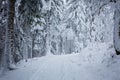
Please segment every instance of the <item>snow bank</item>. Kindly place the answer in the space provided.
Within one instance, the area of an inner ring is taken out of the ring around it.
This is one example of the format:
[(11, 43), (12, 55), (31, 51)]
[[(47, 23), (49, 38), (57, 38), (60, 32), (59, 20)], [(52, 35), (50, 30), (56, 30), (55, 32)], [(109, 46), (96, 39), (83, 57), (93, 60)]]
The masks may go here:
[(83, 56), (83, 59), (88, 62), (95, 63), (101, 63), (105, 61), (110, 58), (114, 57), (115, 55), (114, 47), (112, 43), (90, 43), (86, 48), (82, 50), (79, 56)]

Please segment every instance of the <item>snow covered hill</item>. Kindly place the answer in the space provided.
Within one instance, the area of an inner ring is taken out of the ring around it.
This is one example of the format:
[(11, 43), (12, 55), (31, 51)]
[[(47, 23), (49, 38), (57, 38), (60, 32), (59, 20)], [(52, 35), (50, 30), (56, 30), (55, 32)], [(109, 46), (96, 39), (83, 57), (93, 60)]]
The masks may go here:
[(109, 43), (108, 44), (104, 43), (93, 43), (95, 44), (90, 44), (88, 47), (81, 51), (81, 53), (77, 54), (61, 55), (55, 55), (57, 56), (52, 55), (39, 58), (29, 59), (28, 62), (22, 61), (17, 64), (18, 68), (18, 69), (11, 71), (10, 71), (6, 73), (0, 77), (0, 80), (120, 80), (120, 75), (119, 77), (120, 71), (120, 56), (116, 56), (113, 47), (113, 45)]

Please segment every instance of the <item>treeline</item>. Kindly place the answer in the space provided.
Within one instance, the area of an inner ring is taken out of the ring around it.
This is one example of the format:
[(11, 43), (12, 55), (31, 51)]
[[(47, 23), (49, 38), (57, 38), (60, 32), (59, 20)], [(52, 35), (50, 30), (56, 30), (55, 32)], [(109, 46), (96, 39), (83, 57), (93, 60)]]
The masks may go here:
[[(45, 54), (40, 55), (36, 54), (32, 54), (36, 52), (36, 50), (34, 48), (35, 39), (38, 34), (35, 33), (38, 33), (37, 29), (34, 29), (34, 27), (36, 24), (41, 25), (40, 19), (41, 15), (41, 10), (43, 5), (42, 4), (41, 0), (0, 0), (0, 33), (1, 31), (0, 38), (0, 70), (4, 71), (8, 69), (13, 70), (11, 69), (15, 69), (15, 65), (19, 60), (24, 59), (27, 61), (28, 58), (33, 58), (33, 57), (45, 55)], [(46, 52), (44, 51), (43, 51), (44, 53)], [(46, 43), (45, 41), (44, 44)], [(34, 25), (33, 24), (34, 22)]]
[(58, 19), (57, 18), (58, 14), (55, 14), (58, 9), (58, 5), (59, 7), (63, 4), (63, 0), (24, 0), (0, 0), (0, 39), (0, 70), (3, 72), (7, 70), (11, 70), (15, 69), (15, 66), (17, 62), (23, 59), (24, 59), (26, 62), (28, 58), (39, 57), (44, 56), (51, 50), (49, 49), (50, 43), (50, 27), (53, 26), (52, 21), (56, 21), (53, 19), (60, 20)]

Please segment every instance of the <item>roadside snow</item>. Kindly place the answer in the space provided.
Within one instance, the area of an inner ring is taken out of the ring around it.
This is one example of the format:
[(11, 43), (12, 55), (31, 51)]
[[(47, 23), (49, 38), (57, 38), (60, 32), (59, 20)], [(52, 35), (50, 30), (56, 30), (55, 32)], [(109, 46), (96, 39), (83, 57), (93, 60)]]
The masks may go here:
[(16, 70), (10, 71), (5, 74), (1, 76), (0, 80), (120, 80), (120, 75), (119, 77), (120, 71), (120, 56), (116, 56), (114, 51), (113, 46), (111, 43), (105, 44), (107, 43), (93, 43), (95, 44), (90, 44), (88, 47), (81, 51), (81, 53), (77, 54), (55, 56), (53, 55), (39, 58), (29, 59), (28, 62), (25, 62), (24, 60), (18, 63), (18, 69)]

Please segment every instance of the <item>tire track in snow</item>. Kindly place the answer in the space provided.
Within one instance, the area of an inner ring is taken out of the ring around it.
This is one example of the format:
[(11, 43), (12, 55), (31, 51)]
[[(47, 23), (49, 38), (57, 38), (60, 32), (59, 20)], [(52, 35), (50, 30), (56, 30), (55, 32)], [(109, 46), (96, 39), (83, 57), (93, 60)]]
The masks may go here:
[(44, 63), (40, 63), (42, 64), (38, 67), (38, 69), (32, 76), (29, 80), (46, 80), (50, 79), (50, 80), (54, 78), (58, 79), (56, 80), (61, 80), (60, 76), (62, 75), (60, 74), (64, 74), (62, 72), (63, 70), (62, 69), (64, 65), (64, 61), (60, 58), (62, 57), (53, 56), (55, 57), (49, 57), (49, 59), (45, 59)]
[(73, 75), (76, 73), (73, 73), (73, 66), (71, 65), (75, 65), (68, 59), (64, 59), (64, 62), (61, 67), (61, 76), (60, 80), (75, 80), (75, 76)]
[(60, 80), (64, 80), (64, 76), (66, 74), (62, 71), (64, 71), (64, 63), (66, 62), (63, 62), (61, 66), (60, 73), (61, 75)]
[[(43, 61), (40, 65), (40, 66), (38, 66), (37, 70), (38, 69), (32, 76), (32, 78), (31, 76), (29, 80), (39, 80), (39, 76), (42, 70), (41, 71), (42, 67), (45, 67), (46, 63), (45, 65), (45, 60), (43, 64)], [(43, 65), (41, 65), (41, 64), (42, 64)]]
[(32, 76), (30, 79), (31, 80), (37, 80), (38, 78), (38, 74), (40, 73), (41, 69), (40, 67)]

